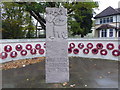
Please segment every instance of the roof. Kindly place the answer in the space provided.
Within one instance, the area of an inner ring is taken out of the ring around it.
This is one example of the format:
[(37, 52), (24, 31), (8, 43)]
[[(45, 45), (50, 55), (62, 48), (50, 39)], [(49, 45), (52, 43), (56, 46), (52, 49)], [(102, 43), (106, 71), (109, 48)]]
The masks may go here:
[(111, 29), (109, 28), (115, 29), (116, 27), (108, 24), (104, 24), (102, 25), (95, 30), (107, 29)]
[(100, 13), (98, 14), (93, 18), (96, 18), (94, 19), (103, 17), (108, 16), (120, 14), (120, 8), (115, 9), (110, 6), (104, 10)]
[(116, 10), (116, 11), (120, 12), (120, 8), (118, 8), (114, 10)]

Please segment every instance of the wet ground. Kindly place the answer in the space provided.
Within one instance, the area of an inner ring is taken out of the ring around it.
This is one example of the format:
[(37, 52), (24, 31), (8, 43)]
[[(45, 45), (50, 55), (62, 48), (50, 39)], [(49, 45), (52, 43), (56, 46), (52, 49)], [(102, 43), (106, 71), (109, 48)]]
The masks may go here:
[(50, 84), (45, 83), (45, 62), (43, 61), (38, 63), (25, 66), (26, 67), (11, 69), (7, 70), (3, 70), (2, 73), (3, 84), (3, 88), (118, 88), (118, 62), (116, 61), (109, 60), (93, 59), (83, 58), (71, 57), (70, 60), (70, 80), (68, 83), (54, 84), (56, 83)]

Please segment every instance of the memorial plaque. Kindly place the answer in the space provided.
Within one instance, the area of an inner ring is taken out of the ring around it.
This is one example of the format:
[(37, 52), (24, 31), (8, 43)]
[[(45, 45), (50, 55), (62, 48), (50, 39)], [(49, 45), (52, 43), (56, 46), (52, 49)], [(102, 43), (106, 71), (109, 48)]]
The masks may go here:
[(68, 51), (68, 43), (67, 39), (68, 35), (67, 28), (67, 10), (64, 8), (46, 8), (46, 65), (45, 63), (46, 71), (46, 83), (59, 83), (68, 82), (69, 80), (69, 68)]

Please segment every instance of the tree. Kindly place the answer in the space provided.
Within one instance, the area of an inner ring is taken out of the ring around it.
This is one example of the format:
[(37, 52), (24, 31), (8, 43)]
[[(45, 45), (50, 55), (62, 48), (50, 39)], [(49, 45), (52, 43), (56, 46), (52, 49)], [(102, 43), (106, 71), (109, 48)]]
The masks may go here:
[[(25, 27), (26, 29), (24, 30), (27, 30), (26, 38), (31, 38), (35, 37), (34, 27), (32, 26), (34, 26), (31, 20), (31, 19), (28, 20), (29, 24)], [(31, 15), (30, 18), (32, 18)]]
[(30, 14), (26, 12), (25, 7), (22, 5), (16, 4), (18, 3), (10, 2), (4, 2), (3, 4), (2, 2), (2, 7), (3, 11), (2, 16), (2, 38), (7, 39), (9, 38), (10, 39), (25, 38), (26, 32), (27, 34), (26, 30), (30, 31), (29, 30), (29, 29), (32, 30), (30, 29), (34, 30), (33, 25), (29, 25), (33, 22), (31, 22)]
[(42, 29), (46, 30), (45, 29), (45, 24), (46, 22), (44, 16), (46, 6), (47, 7), (60, 7), (60, 4), (66, 8), (67, 8), (68, 12), (68, 23), (69, 27), (68, 29), (70, 34), (74, 35), (72, 36), (77, 35), (81, 35), (82, 37), (86, 35), (87, 33), (91, 32), (92, 22), (91, 17), (92, 19), (93, 13), (93, 8), (97, 7), (99, 5), (95, 2), (71, 2), (73, 3), (65, 2), (61, 3), (57, 2), (41, 2), (43, 3), (39, 2), (40, 3), (34, 2), (16, 2), (22, 5), (25, 5), (26, 6), (26, 10), (41, 24)]
[(44, 18), (45, 12), (45, 8), (48, 7), (59, 7), (60, 5), (59, 1), (58, 3), (56, 2), (38, 2), (40, 3), (34, 2), (15, 2), (21, 5), (24, 5), (26, 7), (26, 11), (28, 11), (31, 15), (32, 16), (39, 22), (43, 30), (44, 29), (45, 30), (46, 28), (45, 23), (46, 25), (45, 16)]
[(97, 7), (99, 5), (95, 2), (75, 2), (71, 3), (67, 4), (69, 3), (65, 3), (65, 4), (64, 6), (69, 9), (67, 10), (70, 12), (68, 22), (69, 26), (70, 24), (69, 31), (73, 36), (76, 35), (81, 35), (81, 37), (83, 37), (87, 34), (91, 32), (92, 22), (93, 12), (93, 8)]
[[(16, 4), (22, 6), (20, 7), (24, 7), (24, 11), (26, 11), (38, 21), (42, 28), (43, 29), (45, 30), (46, 28), (45, 23), (46, 25), (45, 16), (45, 8), (48, 7), (58, 7), (62, 6), (66, 8), (67, 8), (68, 12), (67, 11), (68, 15), (68, 29), (70, 34), (74, 36), (75, 35), (81, 35), (82, 37), (88, 33), (91, 32), (92, 22), (91, 17), (92, 19), (93, 13), (93, 8), (97, 7), (98, 6), (96, 2), (70, 2), (72, 3), (68, 2), (15, 2)], [(33, 33), (30, 31), (28, 33), (27, 37), (28, 36), (32, 34), (29, 34), (30, 32)], [(24, 20), (26, 20), (25, 18)]]

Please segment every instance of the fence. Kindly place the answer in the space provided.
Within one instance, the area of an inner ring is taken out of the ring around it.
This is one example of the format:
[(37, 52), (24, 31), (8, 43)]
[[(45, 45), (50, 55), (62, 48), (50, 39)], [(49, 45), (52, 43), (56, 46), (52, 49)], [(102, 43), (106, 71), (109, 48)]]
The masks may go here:
[[(119, 41), (118, 38), (100, 38), (78, 39), (79, 38), (75, 39), (71, 38), (69, 39), (68, 40), (68, 56), (86, 57), (89, 58), (96, 58), (112, 60), (118, 60), (120, 53), (119, 48), (120, 50), (120, 44), (117, 42)], [(0, 59), (1, 57), (0, 63), (9, 62), (7, 61), (16, 60), (29, 58), (40, 57), (45, 57), (45, 52), (46, 54), (45, 47), (45, 39), (2, 39), (4, 40), (0, 40)]]

